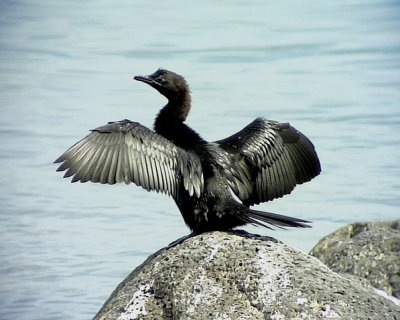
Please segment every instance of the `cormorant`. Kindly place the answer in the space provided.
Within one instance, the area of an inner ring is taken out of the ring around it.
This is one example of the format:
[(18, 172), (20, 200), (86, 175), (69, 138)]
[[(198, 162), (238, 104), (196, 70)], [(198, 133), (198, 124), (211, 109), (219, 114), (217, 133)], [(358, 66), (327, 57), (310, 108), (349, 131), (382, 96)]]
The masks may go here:
[(138, 123), (126, 119), (121, 121), (111, 122), (95, 129), (60, 156), (55, 162), (62, 163), (56, 171), (68, 170), (63, 177), (72, 177), (72, 182), (99, 182), (103, 184), (128, 183), (133, 182), (149, 191), (154, 190), (168, 194), (174, 199), (186, 223), (195, 234), (215, 230), (226, 230), (249, 223), (270, 228), (266, 224), (282, 227), (309, 227), (308, 221), (292, 217), (249, 209), (249, 206), (274, 199), (290, 193), (296, 185), (309, 181), (320, 173), (320, 163), (313, 145), (309, 139), (289, 124), (258, 118), (237, 133), (225, 139), (213, 142), (204, 141), (201, 136), (184, 123), (191, 107), (191, 99), (188, 84), (182, 76), (170, 71), (160, 69), (148, 76), (135, 76), (134, 79), (148, 84), (168, 99), (168, 103), (161, 109), (155, 120), (153, 131)]

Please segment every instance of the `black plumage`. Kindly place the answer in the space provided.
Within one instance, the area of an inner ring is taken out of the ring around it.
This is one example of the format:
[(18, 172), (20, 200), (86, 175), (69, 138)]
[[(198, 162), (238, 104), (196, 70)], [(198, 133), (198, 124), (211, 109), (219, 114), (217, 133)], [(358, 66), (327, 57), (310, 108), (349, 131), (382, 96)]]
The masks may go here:
[(201, 136), (184, 123), (191, 107), (190, 90), (185, 80), (182, 76), (166, 70), (160, 69), (148, 76), (137, 76), (133, 79), (144, 82), (156, 89), (169, 100), (167, 105), (162, 108), (156, 118), (153, 131), (138, 123), (128, 120), (112, 122), (92, 130), (90, 134), (74, 145), (59, 157), (55, 162), (61, 164), (57, 171), (67, 170), (64, 177), (72, 177), (72, 182), (95, 182), (111, 184), (124, 182), (128, 184), (132, 182), (148, 190), (155, 190), (172, 196), (180, 210), (186, 223), (193, 232), (198, 233), (214, 230), (225, 230), (249, 223), (270, 228), (266, 224), (282, 227), (308, 227), (308, 221), (291, 217), (249, 209), (249, 206), (274, 199), (290, 193), (296, 185), (309, 181), (320, 173), (320, 164), (313, 145), (308, 138), (287, 123), (282, 123), (262, 118), (258, 118), (237, 133), (225, 139), (213, 142), (204, 141)]

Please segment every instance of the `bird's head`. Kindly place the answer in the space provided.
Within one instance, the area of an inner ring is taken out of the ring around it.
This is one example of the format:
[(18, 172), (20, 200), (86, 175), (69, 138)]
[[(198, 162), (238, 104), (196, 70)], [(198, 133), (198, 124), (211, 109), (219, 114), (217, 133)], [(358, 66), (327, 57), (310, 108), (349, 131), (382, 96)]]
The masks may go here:
[(170, 101), (182, 100), (186, 99), (189, 94), (189, 88), (187, 83), (185, 79), (181, 76), (173, 72), (163, 69), (159, 69), (155, 72), (147, 76), (135, 76), (134, 79), (145, 83), (151, 86), (157, 90), (163, 95)]

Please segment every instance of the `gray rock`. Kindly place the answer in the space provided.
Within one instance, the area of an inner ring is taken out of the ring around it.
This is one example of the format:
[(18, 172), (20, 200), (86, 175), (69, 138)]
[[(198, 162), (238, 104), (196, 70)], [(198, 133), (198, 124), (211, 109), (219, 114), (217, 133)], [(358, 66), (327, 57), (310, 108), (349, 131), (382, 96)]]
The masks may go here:
[(121, 320), (136, 319), (239, 319), (243, 320), (274, 319), (399, 319), (400, 307), (389, 300), (362, 286), (356, 281), (343, 277), (332, 271), (317, 259), (287, 245), (259, 237), (246, 237), (241, 234), (218, 232), (211, 232), (190, 238), (173, 247), (160, 250), (134, 271), (116, 289), (94, 319), (117, 319)]
[(336, 272), (353, 275), (362, 278), (376, 288), (384, 291), (389, 295), (400, 298), (400, 220), (390, 222), (356, 223), (348, 225), (321, 239), (317, 245), (311, 250), (310, 254), (316, 257)]

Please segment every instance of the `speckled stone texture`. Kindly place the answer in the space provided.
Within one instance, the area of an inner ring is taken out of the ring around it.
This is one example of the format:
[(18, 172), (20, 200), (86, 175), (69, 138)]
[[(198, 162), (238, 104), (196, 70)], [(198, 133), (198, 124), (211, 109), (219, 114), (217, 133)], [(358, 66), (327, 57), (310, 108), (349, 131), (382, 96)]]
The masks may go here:
[(136, 319), (180, 319), (184, 320), (221, 319), (243, 320), (276, 319), (399, 319), (400, 308), (391, 301), (360, 285), (358, 281), (343, 277), (332, 271), (317, 259), (298, 250), (273, 240), (222, 232), (211, 232), (190, 238), (168, 249), (163, 249), (153, 255), (139, 267), (120, 284), (99, 312), (94, 319), (117, 319), (121, 320)]
[(349, 274), (362, 278), (369, 282), (374, 287), (384, 291), (389, 295), (400, 298), (400, 220), (390, 222), (356, 223), (348, 225), (321, 239), (317, 245), (311, 250), (310, 254), (318, 258), (333, 270), (340, 273)]

